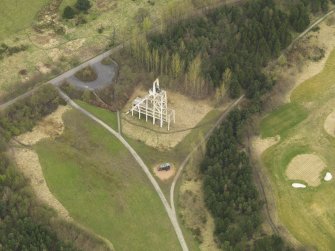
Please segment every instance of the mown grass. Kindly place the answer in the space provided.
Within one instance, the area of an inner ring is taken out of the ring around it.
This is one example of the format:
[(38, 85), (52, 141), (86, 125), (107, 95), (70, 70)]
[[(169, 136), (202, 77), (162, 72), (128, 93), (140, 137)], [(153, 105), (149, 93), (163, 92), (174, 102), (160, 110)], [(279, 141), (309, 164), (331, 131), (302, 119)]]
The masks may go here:
[(15, 33), (26, 28), (31, 26), (36, 16), (42, 7), (47, 4), (51, 0), (15, 0), (17, 1), (9, 0), (1, 0), (0, 17), (0, 40)]
[[(270, 148), (262, 155), (262, 159), (265, 166), (269, 171), (272, 183), (278, 212), (280, 219), (288, 229), (302, 244), (317, 250), (333, 250), (335, 246), (335, 208), (332, 203), (335, 198), (335, 181), (327, 182), (322, 181), (320, 186), (316, 187), (308, 187), (305, 189), (294, 189), (290, 186), (293, 181), (288, 180), (285, 174), (286, 167), (292, 159), (299, 154), (306, 153), (312, 153), (321, 157), (325, 162), (328, 170), (335, 174), (334, 170), (335, 156), (335, 139), (326, 133), (324, 126), (324, 122), (328, 115), (334, 110), (335, 104), (335, 70), (335, 51), (333, 51), (330, 56), (323, 71), (319, 74), (306, 81), (296, 88), (292, 94), (291, 98), (292, 104), (286, 105), (280, 108), (265, 118), (261, 125), (261, 136), (273, 136), (275, 132), (281, 135), (285, 135), (278, 144)], [(309, 117), (304, 116), (307, 110)], [(305, 109), (301, 109), (304, 105)]]
[(171, 224), (159, 198), (144, 173), (121, 143), (103, 128), (76, 111), (69, 111), (64, 117), (66, 127), (63, 135), (54, 141), (48, 140), (39, 143), (36, 147), (47, 183), (51, 191), (69, 212), (72, 218), (112, 242), (116, 250), (169, 250), (181, 250), (178, 241)]
[(261, 127), (262, 137), (270, 137), (278, 135), (284, 136), (285, 132), (291, 128), (292, 128), (298, 124), (302, 121), (307, 118), (308, 114), (307, 110), (301, 105), (294, 103), (290, 103), (280, 107), (276, 110), (263, 119), (261, 123)]
[(295, 90), (292, 94), (291, 98), (292, 102), (298, 103), (309, 102), (324, 101), (328, 99), (329, 95), (333, 95), (333, 92), (335, 88), (334, 80), (335, 78), (335, 59), (334, 61), (335, 54), (333, 50), (325, 66), (323, 71), (319, 74), (318, 74), (306, 81)]
[[(190, 130), (189, 134), (173, 149), (168, 151), (160, 151), (147, 145), (141, 141), (135, 140), (123, 135), (127, 141), (136, 151), (151, 170), (155, 165), (166, 162), (174, 163), (177, 168), (179, 167), (181, 163), (191, 151), (194, 146), (202, 140), (204, 136), (212, 127), (221, 115), (222, 111), (214, 109), (205, 116), (198, 124), (195, 129)], [(112, 127), (117, 127), (117, 121), (116, 114), (103, 109), (92, 106), (80, 101), (75, 101), (81, 106)], [(199, 244), (190, 231), (182, 225), (184, 235), (191, 250), (199, 250)], [(163, 182), (158, 179), (157, 180), (167, 198), (169, 198), (170, 187), (172, 180), (167, 182)], [(180, 183), (178, 183), (176, 189), (176, 198), (178, 198), (178, 192), (180, 187)], [(177, 201), (177, 208), (179, 208)], [(173, 138), (173, 133), (171, 135)]]
[(94, 106), (80, 100), (76, 100), (75, 102), (80, 106), (86, 110), (93, 114), (111, 127), (115, 130), (118, 130), (118, 126), (117, 115), (116, 113), (105, 109)]

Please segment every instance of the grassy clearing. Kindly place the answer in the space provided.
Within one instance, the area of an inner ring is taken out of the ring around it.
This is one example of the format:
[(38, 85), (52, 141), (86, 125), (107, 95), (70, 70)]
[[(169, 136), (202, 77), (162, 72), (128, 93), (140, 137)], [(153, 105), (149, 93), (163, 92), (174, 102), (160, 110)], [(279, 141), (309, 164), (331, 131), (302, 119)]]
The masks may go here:
[(19, 31), (24, 29), (30, 27), (37, 14), (42, 7), (47, 4), (51, 0), (15, 0), (17, 1), (9, 0), (1, 0), (0, 17), (0, 40), (6, 37), (14, 34)]
[[(264, 119), (261, 128), (261, 132), (263, 136), (272, 136), (275, 132), (286, 136), (281, 139), (280, 143), (268, 149), (262, 156), (263, 162), (271, 175), (271, 179), (274, 184), (273, 186), (279, 216), (281, 220), (292, 234), (302, 243), (307, 246), (312, 247), (318, 250), (332, 250), (335, 245), (335, 209), (331, 202), (335, 199), (335, 181), (327, 182), (321, 181), (321, 185), (317, 187), (309, 187), (303, 190), (294, 189), (290, 186), (292, 182), (285, 176), (285, 171), (290, 161), (297, 155), (307, 153), (315, 154), (325, 161), (328, 170), (334, 174), (335, 153), (335, 138), (327, 134), (324, 128), (324, 122), (328, 115), (334, 110), (335, 104), (335, 84), (333, 80), (335, 79), (335, 51), (333, 51), (330, 56), (323, 71), (319, 74), (301, 84), (292, 94), (291, 98), (292, 104), (284, 106), (271, 114)], [(310, 115), (306, 118), (306, 112)], [(283, 123), (285, 119), (289, 122)], [(300, 108), (305, 106), (305, 110)], [(278, 122), (279, 127), (275, 127)]]
[(36, 147), (47, 183), (50, 189), (69, 212), (74, 219), (98, 234), (110, 240), (117, 250), (179, 250), (180, 248), (177, 238), (162, 204), (144, 173), (120, 142), (97, 124), (75, 111), (65, 113), (65, 133), (54, 141), (47, 140), (38, 144)]
[(261, 127), (262, 137), (272, 137), (278, 135), (283, 137), (285, 133), (288, 129), (292, 128), (298, 124), (305, 119), (308, 115), (307, 110), (302, 106), (298, 104), (293, 103), (289, 103), (279, 108), (266, 117), (264, 119), (261, 123)]
[[(173, 162), (177, 168), (191, 150), (204, 136), (211, 128), (223, 112), (221, 110), (214, 109), (205, 116), (198, 124), (195, 129), (191, 130), (187, 136), (173, 149), (169, 151), (160, 151), (143, 143), (143, 142), (129, 138), (124, 135), (129, 144), (136, 150), (146, 164), (151, 168), (158, 164), (165, 162)], [(81, 106), (88, 110), (93, 114), (111, 126), (117, 128), (116, 114), (105, 110), (88, 105), (80, 101), (75, 101)], [(185, 227), (183, 220), (179, 219), (183, 222), (182, 226), (185, 237), (189, 246), (190, 250), (199, 250), (200, 243), (195, 238), (193, 233), (189, 229)], [(172, 180), (165, 182), (163, 182), (157, 179), (166, 197), (169, 198), (169, 193)], [(176, 197), (178, 202), (180, 186), (180, 182), (178, 182), (176, 189)], [(177, 201), (177, 211), (179, 211), (179, 206)], [(190, 217), (194, 217), (191, 214)]]

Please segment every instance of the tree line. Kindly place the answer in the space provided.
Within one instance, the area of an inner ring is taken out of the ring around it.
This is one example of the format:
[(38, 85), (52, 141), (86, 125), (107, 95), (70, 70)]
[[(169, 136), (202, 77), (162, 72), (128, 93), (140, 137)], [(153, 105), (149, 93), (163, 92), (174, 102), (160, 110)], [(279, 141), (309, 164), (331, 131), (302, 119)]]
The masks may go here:
[[(253, 68), (249, 73), (244, 74), (250, 80), (246, 87), (243, 83), (243, 78), (237, 77), (237, 80), (250, 98), (248, 106), (231, 112), (224, 123), (215, 131), (208, 141), (206, 154), (201, 166), (201, 170), (204, 176), (204, 186), (205, 202), (215, 220), (215, 234), (220, 247), (226, 250), (291, 250), (280, 237), (274, 235), (270, 236), (262, 236), (260, 231), (262, 202), (255, 187), (252, 177), (252, 168), (245, 147), (242, 142), (247, 120), (255, 113), (260, 111), (260, 96), (271, 89), (271, 85), (254, 84), (251, 82), (260, 80), (251, 73), (261, 75), (262, 66), (266, 65), (272, 57), (277, 57), (281, 49), (286, 47), (291, 42), (291, 33), (303, 31), (310, 23), (309, 18), (310, 12), (327, 11), (329, 2), (309, 0), (289, 4), (286, 8), (286, 12), (280, 11), (274, 1), (268, 0), (261, 0), (248, 3), (242, 7), (230, 12), (237, 16), (230, 20), (237, 20), (236, 29), (242, 31), (239, 36), (234, 38), (241, 47), (240, 55), (237, 51), (237, 57), (245, 55), (253, 55), (256, 59), (248, 59), (249, 63), (254, 62), (254, 64), (248, 66)], [(236, 73), (244, 75), (242, 71), (236, 71), (237, 67), (229, 67)], [(247, 64), (241, 69), (245, 72), (249, 72)], [(240, 43), (240, 39), (248, 41), (243, 48), (243, 43)], [(254, 27), (249, 30), (245, 25)], [(315, 4), (321, 7), (315, 9)], [(243, 19), (247, 24), (243, 25)], [(250, 17), (253, 21), (248, 20)]]
[(69, 251), (81, 249), (86, 250), (110, 250), (103, 241), (97, 239), (84, 229), (58, 218), (53, 210), (37, 201), (35, 196), (28, 181), (18, 170), (8, 154), (8, 149), (12, 138), (23, 133), (31, 130), (39, 120), (56, 110), (59, 105), (65, 103), (59, 96), (57, 91), (51, 84), (41, 86), (36, 90), (31, 95), (20, 100), (0, 112), (0, 250), (15, 250), (13, 251), (32, 250)]
[(12, 137), (27, 131), (31, 130), (39, 119), (55, 110), (61, 102), (57, 92), (51, 85), (44, 85), (34, 92), (31, 96), (17, 102), (1, 112), (0, 117), (0, 250), (59, 250), (68, 251), (76, 250), (71, 244), (65, 243), (59, 239), (49, 223), (50, 218), (54, 216), (52, 212), (36, 202), (35, 198), (27, 181), (16, 169), (9, 159), (6, 153), (7, 143)]

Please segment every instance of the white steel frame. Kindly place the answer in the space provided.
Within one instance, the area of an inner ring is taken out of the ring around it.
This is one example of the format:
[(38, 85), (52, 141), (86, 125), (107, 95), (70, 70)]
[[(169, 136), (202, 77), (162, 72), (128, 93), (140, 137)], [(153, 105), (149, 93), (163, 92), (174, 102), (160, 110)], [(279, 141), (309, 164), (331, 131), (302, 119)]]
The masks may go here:
[(154, 125), (158, 119), (160, 123), (160, 127), (163, 127), (164, 123), (167, 123), (169, 131), (171, 122), (175, 123), (175, 110), (168, 108), (167, 99), (167, 94), (165, 90), (161, 90), (159, 86), (159, 79), (156, 79), (153, 84), (153, 88), (149, 90), (149, 94), (143, 98), (137, 97), (133, 102), (133, 106), (131, 109), (131, 113), (134, 117), (134, 113), (138, 113), (139, 120), (142, 113), (145, 117), (148, 122), (148, 116), (152, 118)]

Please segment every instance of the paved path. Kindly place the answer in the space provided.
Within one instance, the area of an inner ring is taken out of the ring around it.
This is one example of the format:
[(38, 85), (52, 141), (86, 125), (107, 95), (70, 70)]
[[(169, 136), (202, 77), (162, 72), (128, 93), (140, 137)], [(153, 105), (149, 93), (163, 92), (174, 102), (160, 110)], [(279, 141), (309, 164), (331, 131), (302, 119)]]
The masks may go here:
[(82, 81), (79, 79), (74, 75), (73, 75), (65, 80), (76, 88), (79, 89), (100, 90), (109, 86), (113, 83), (113, 81), (117, 74), (118, 69), (118, 65), (114, 62), (113, 62), (109, 65), (105, 65), (100, 62), (102, 61), (99, 61), (91, 65), (97, 75), (97, 79), (93, 81), (87, 82)]
[(65, 79), (69, 78), (75, 74), (78, 71), (90, 65), (93, 65), (100, 62), (105, 58), (109, 56), (113, 53), (123, 48), (123, 46), (129, 43), (127, 41), (125, 44), (121, 44), (108, 51), (105, 52), (93, 58), (74, 68), (49, 81), (49, 83), (59, 86)]
[(182, 232), (175, 214), (172, 210), (161, 189), (157, 182), (149, 170), (149, 169), (137, 153), (121, 135), (105, 123), (78, 105), (73, 101), (63, 92), (58, 88), (60, 94), (68, 104), (74, 108), (90, 118), (99, 124), (107, 130), (121, 142), (128, 150), (137, 162), (141, 167), (149, 179), (160, 198), (167, 213), (173, 226), (183, 251), (188, 251), (188, 248)]
[(201, 145), (205, 144), (216, 128), (220, 126), (220, 125), (226, 117), (230, 112), (233, 109), (244, 100), (245, 96), (243, 95), (232, 104), (229, 106), (227, 110), (223, 112), (223, 113), (212, 128), (211, 129), (211, 130), (207, 132), (203, 140), (200, 141), (192, 150), (187, 156), (182, 163), (178, 169), (178, 171), (176, 175), (173, 180), (170, 190), (170, 202), (171, 208), (176, 218), (177, 218), (176, 213), (174, 195), (175, 187), (178, 180), (183, 170), (193, 154), (197, 151)]

